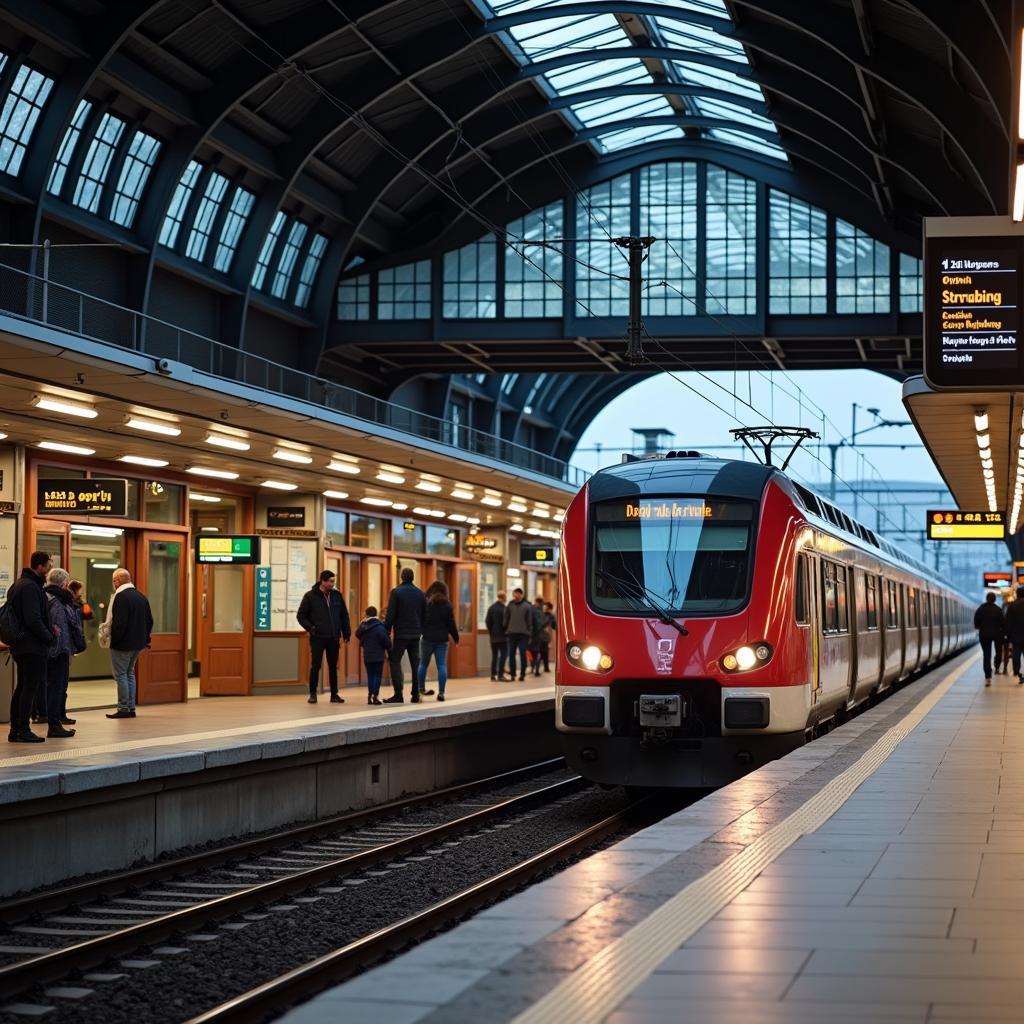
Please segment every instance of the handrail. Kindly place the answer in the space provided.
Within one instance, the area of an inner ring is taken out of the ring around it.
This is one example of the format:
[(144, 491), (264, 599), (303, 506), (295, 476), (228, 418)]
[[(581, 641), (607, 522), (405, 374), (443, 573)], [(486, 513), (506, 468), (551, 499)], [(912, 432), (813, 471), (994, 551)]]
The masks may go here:
[(580, 487), (590, 474), (562, 460), (488, 433), (393, 403), (239, 349), (171, 323), (0, 262), (0, 312), (85, 338), (110, 344), (160, 360), (172, 360), (229, 381), (234, 381), (272, 394), (294, 398), (434, 442), (450, 445), (472, 454), (490, 458)]

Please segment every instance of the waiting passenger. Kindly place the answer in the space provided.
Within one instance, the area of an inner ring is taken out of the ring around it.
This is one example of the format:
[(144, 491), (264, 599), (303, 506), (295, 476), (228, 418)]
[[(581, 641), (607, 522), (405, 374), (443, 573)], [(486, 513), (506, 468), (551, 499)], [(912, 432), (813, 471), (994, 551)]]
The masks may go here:
[(351, 635), (350, 619), (343, 597), (335, 588), (335, 573), (330, 570), (323, 570), (319, 576), (318, 582), (302, 598), (296, 616), (299, 623), (309, 635), (311, 654), (308, 703), (317, 703), (317, 689), (323, 660), (326, 656), (332, 704), (345, 702), (338, 692), (338, 663), (340, 655), (340, 642), (349, 643)]
[(77, 580), (71, 580), (67, 586), (72, 595), (75, 606), (82, 622), (91, 621), (94, 617), (94, 613), (90, 604), (85, 600), (83, 590), (83, 583)]
[(111, 575), (115, 591), (108, 605), (106, 621), (101, 625), (101, 646), (110, 647), (112, 669), (117, 687), (117, 710), (105, 716), (112, 719), (135, 718), (137, 689), (136, 666), (141, 653), (150, 646), (154, 622), (148, 598), (134, 587), (128, 569), (120, 567)]
[(47, 575), (47, 585), (43, 588), (47, 598), (51, 623), (57, 630), (56, 640), (49, 652), (47, 670), (45, 703), (47, 715), (49, 738), (67, 738), (75, 736), (75, 730), (65, 728), (76, 721), (67, 717), (66, 706), (71, 661), (74, 655), (85, 650), (86, 643), (78, 612), (74, 605), (73, 597), (67, 586), (71, 575), (63, 568), (51, 568)]
[(382, 620), (378, 616), (378, 609), (374, 606), (369, 606), (365, 611), (364, 619), (357, 628), (356, 635), (361, 644), (364, 663), (367, 673), (368, 705), (380, 705), (379, 693), (383, 674), (384, 664), (393, 645)]
[(498, 592), (496, 601), (486, 611), (485, 624), (489, 637), (491, 649), (491, 667), (490, 680), (495, 681), (507, 681), (509, 677), (505, 676), (505, 667), (508, 654), (508, 640), (504, 625), (504, 614), (507, 596), (505, 592)]
[(438, 676), (438, 701), (444, 701), (447, 678), (447, 657), (449, 636), (456, 646), (459, 642), (459, 635), (452, 606), (449, 600), (447, 587), (442, 581), (436, 581), (427, 589), (419, 668), (419, 690), (425, 694), (426, 674), (431, 657), (436, 661)]
[(1017, 678), (1019, 684), (1024, 684), (1024, 678), (1021, 674), (1021, 653), (1024, 649), (1024, 586), (1018, 586), (1016, 593), (1016, 598), (1007, 608), (1005, 615), (1005, 624), (1007, 637), (1013, 647), (1012, 655), (1013, 671)]
[(534, 611), (532, 606), (524, 600), (523, 588), (514, 588), (513, 599), (506, 607), (504, 615), (504, 625), (508, 638), (510, 675), (514, 681), (516, 674), (516, 661), (518, 656), (520, 667), (519, 681), (524, 680), (527, 668), (526, 652), (534, 630)]
[(996, 595), (991, 592), (986, 595), (985, 602), (978, 607), (974, 616), (974, 627), (978, 632), (979, 640), (982, 650), (985, 686), (991, 686), (992, 668), (992, 652), (995, 645), (998, 658), (1003, 641), (1006, 627), (1003, 611), (996, 603)]
[(394, 693), (382, 703), (395, 704), (404, 703), (403, 691), (404, 679), (402, 665), (402, 654), (407, 654), (411, 670), (412, 703), (420, 702), (421, 695), (431, 695), (433, 690), (419, 690), (418, 659), (426, 605), (425, 595), (414, 583), (414, 571), (408, 567), (401, 569), (401, 583), (390, 592), (384, 626), (394, 640), (390, 661), (391, 679)]

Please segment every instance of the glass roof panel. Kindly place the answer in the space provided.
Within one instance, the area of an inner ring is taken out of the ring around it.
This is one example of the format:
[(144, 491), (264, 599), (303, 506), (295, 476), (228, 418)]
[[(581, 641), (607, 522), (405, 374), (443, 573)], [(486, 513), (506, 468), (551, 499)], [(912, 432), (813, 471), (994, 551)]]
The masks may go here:
[[(723, 0), (653, 0), (655, 11), (630, 17), (641, 22), (640, 31), (627, 30), (613, 14), (595, 4), (596, 11), (547, 17), (552, 10), (578, 0), (475, 0), (480, 9), (498, 17), (536, 11), (539, 17), (505, 29), (498, 34), (516, 60), (524, 66), (579, 55), (579, 62), (552, 69), (538, 79), (541, 85), (560, 97), (623, 85), (654, 84), (654, 75), (661, 81), (712, 89), (764, 103), (761, 88), (747, 76), (750, 70), (744, 47), (727, 32), (717, 30), (714, 19), (721, 19), (723, 28), (733, 22)], [(604, 153), (652, 141), (683, 137), (682, 126), (643, 123), (644, 118), (695, 115), (718, 118), (731, 123), (736, 128), (704, 130), (704, 136), (783, 161), (788, 158), (780, 145), (742, 130), (750, 127), (777, 135), (774, 123), (763, 114), (723, 99), (653, 91), (650, 95), (611, 96), (569, 105), (565, 114), (577, 128), (634, 120), (639, 123), (595, 138), (593, 145)], [(600, 51), (634, 46), (666, 46), (693, 56), (682, 59), (600, 57)], [(705, 25), (696, 14), (712, 21)]]

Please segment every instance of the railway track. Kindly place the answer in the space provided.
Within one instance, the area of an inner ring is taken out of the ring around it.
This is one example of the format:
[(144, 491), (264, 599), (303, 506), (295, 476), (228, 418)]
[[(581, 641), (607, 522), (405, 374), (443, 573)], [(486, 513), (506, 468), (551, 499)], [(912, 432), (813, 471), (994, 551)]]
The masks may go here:
[[(14, 942), (57, 944), (0, 967), (0, 998), (7, 998), (132, 951), (289, 897), (441, 844), (459, 835), (573, 794), (588, 785), (577, 776), (540, 783), (530, 781), (539, 773), (557, 770), (562, 762), (558, 759), (523, 769), (266, 836), (1, 903), (0, 921), (8, 927), (2, 942), (13, 948)], [(525, 792), (482, 801), (486, 791), (526, 785)], [(444, 820), (407, 821), (425, 816)]]

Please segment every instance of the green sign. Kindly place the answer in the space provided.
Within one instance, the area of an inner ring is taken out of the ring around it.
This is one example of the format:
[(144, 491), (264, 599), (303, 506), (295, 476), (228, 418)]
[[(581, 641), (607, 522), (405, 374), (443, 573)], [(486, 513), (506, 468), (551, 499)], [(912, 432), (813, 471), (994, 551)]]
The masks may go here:
[(201, 534), (195, 537), (196, 563), (201, 564), (257, 564), (260, 560), (260, 537), (251, 535), (241, 536), (232, 536), (216, 534)]

